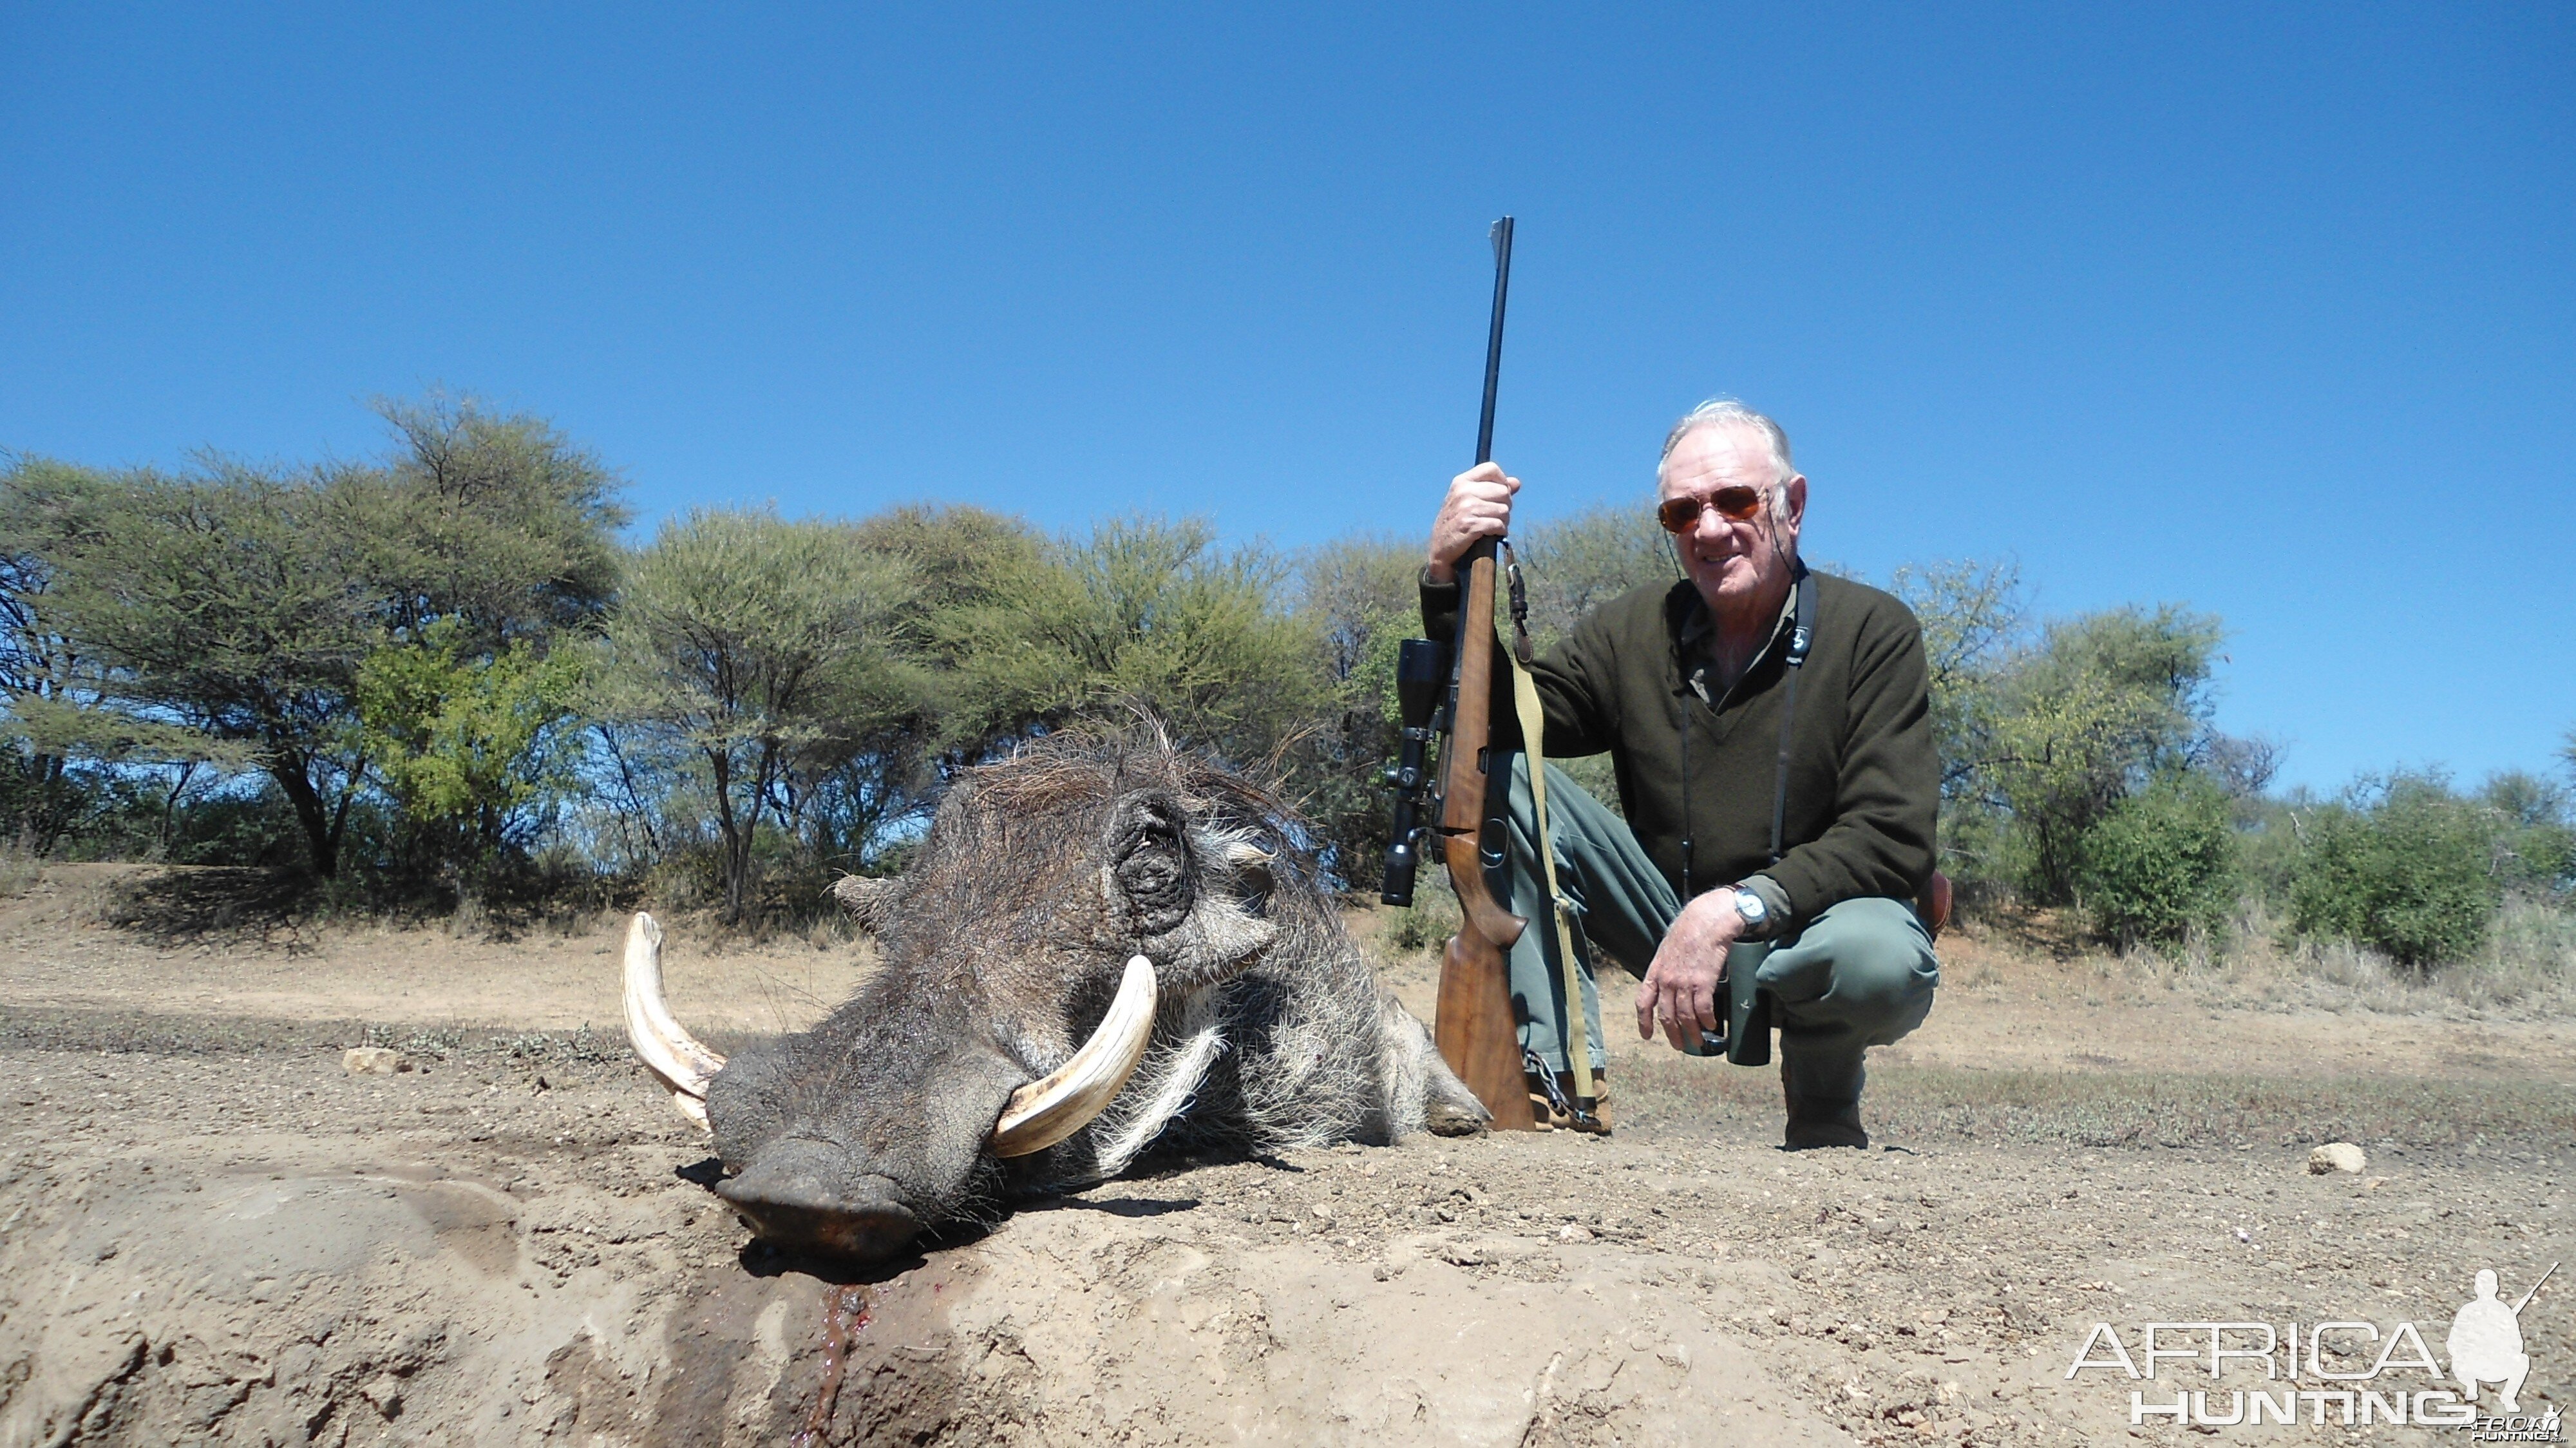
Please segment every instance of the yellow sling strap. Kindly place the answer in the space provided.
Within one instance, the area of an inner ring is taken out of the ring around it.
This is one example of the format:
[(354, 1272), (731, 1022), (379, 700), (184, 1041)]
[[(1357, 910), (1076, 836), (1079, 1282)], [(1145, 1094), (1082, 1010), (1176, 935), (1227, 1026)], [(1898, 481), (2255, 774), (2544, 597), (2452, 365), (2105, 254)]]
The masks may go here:
[(1567, 906), (1558, 884), (1548, 810), (1543, 742), (1545, 723), (1543, 707), (1530, 666), (1535, 658), (1526, 625), (1526, 603), (1516, 559), (1506, 552), (1514, 644), (1511, 663), (1516, 710), (1530, 777), (1537, 829), (1536, 849), (1541, 862), (1557, 942), (1565, 1005), (1560, 1027), (1575, 1087), (1573, 1094), (1579, 1109), (1589, 1111), (1598, 1096), (1590, 1060), (1590, 1032), (1580, 990), (1580, 968), (1573, 945)]

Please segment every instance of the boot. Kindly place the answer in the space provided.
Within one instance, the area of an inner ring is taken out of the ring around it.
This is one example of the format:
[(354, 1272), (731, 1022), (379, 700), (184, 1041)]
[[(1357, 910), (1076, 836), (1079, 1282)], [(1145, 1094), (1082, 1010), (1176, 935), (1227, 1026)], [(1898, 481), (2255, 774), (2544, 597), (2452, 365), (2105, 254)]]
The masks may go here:
[(1783, 1148), (1794, 1151), (1828, 1147), (1867, 1148), (1870, 1140), (1860, 1121), (1857, 1095), (1847, 1100), (1801, 1095), (1789, 1056), (1784, 1051), (1780, 1068), (1787, 1116)]
[(1572, 1125), (1569, 1117), (1564, 1113), (1555, 1110), (1547, 1091), (1544, 1078), (1537, 1074), (1525, 1071), (1524, 1078), (1535, 1130), (1545, 1132)]
[[(1593, 1073), (1596, 1096), (1593, 1114), (1589, 1121), (1577, 1123), (1570, 1112), (1555, 1107), (1541, 1078), (1525, 1072), (1525, 1084), (1530, 1098), (1532, 1113), (1538, 1130), (1577, 1130), (1590, 1134), (1609, 1135), (1612, 1131), (1606, 1071), (1596, 1068)], [(1574, 1099), (1575, 1083), (1571, 1072), (1555, 1073), (1557, 1093), (1570, 1102)]]
[[(1590, 1120), (1576, 1123), (1569, 1115), (1561, 1124), (1578, 1131), (1606, 1136), (1612, 1134), (1613, 1127), (1610, 1103), (1610, 1091), (1606, 1070), (1595, 1069), (1592, 1074), (1596, 1095)], [(1574, 1098), (1575, 1084), (1572, 1074), (1568, 1072), (1559, 1075), (1560, 1092), (1571, 1102)]]

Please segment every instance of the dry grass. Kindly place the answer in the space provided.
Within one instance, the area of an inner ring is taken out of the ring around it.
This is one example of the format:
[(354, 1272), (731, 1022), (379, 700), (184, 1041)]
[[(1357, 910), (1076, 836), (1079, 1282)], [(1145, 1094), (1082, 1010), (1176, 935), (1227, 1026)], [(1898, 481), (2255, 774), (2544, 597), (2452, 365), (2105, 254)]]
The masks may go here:
[(24, 894), (43, 878), (44, 868), (42, 861), (13, 846), (0, 846), (0, 898), (11, 898)]
[(2242, 906), (2221, 938), (2198, 935), (2178, 947), (2121, 952), (2083, 948), (2047, 915), (2030, 915), (1980, 923), (1944, 941), (1945, 977), (1950, 985), (2133, 992), (2143, 987), (2171, 990), (2202, 1004), (2244, 1007), (2356, 1010), (2462, 1019), (2547, 1020), (2576, 1016), (2576, 913), (2517, 898), (2502, 908), (2487, 944), (2475, 958), (2426, 971), (2414, 971), (2362, 946), (2291, 938), (2281, 921), (2253, 901)]

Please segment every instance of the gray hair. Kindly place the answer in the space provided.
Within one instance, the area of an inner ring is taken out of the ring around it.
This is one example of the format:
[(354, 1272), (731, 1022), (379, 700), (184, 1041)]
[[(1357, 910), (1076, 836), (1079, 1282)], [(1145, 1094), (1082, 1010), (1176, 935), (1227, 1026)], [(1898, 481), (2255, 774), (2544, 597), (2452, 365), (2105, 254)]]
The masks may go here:
[(1666, 437), (1658, 463), (1658, 479), (1673, 450), (1691, 433), (1712, 426), (1731, 426), (1758, 432), (1767, 442), (1773, 463), (1775, 512), (1785, 509), (1783, 486), (1795, 475), (1790, 442), (1779, 422), (1731, 397), (1721, 396), (1701, 402), (1674, 425)]

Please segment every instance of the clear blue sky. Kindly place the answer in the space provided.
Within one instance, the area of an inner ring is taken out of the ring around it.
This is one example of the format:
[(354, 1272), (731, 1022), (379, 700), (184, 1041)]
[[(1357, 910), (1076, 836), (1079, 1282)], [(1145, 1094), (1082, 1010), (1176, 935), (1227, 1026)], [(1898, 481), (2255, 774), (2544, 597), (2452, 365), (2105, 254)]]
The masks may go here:
[(379, 448), (363, 398), (443, 384), (548, 415), (623, 470), (645, 519), (704, 502), (858, 514), (899, 499), (968, 499), (1063, 528), (1121, 509), (1206, 514), (1229, 536), (1296, 546), (1360, 528), (1419, 533), (1443, 483), (1471, 454), (1493, 215), (1516, 213), (1521, 235), (1498, 447), (1538, 516), (1644, 495), (1662, 426), (1704, 394), (1734, 392), (1786, 421), (1815, 487), (1809, 550), (1878, 575), (1908, 559), (2016, 557), (2049, 614), (2168, 599), (2226, 617), (2223, 724), (2290, 742), (2286, 780), (2333, 787), (2365, 767), (2546, 765), (2576, 704), (2576, 6), (1615, 7), (1020, 9), (9, 4), (0, 9), (0, 447), (103, 464), (180, 462), (197, 447), (284, 461)]

